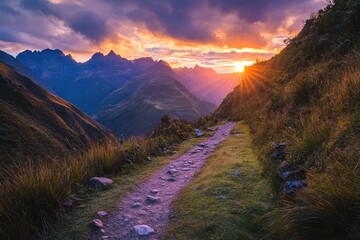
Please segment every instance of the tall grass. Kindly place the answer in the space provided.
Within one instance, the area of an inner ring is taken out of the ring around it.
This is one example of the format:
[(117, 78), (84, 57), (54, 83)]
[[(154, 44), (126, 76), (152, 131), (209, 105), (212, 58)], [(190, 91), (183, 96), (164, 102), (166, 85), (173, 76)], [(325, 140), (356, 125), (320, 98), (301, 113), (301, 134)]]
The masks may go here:
[(288, 239), (334, 239), (359, 238), (359, 199), (359, 185), (358, 168), (360, 156), (360, 46), (360, 27), (360, 6), (358, 0), (334, 1), (307, 21), (303, 29), (282, 52), (267, 62), (248, 67), (245, 72), (244, 79), (250, 79), (255, 87), (245, 90), (246, 84), (235, 89), (224, 101), (215, 115), (235, 120), (244, 120), (250, 125), (254, 138), (254, 143), (258, 145), (263, 154), (264, 169), (272, 182), (279, 183), (277, 173), (279, 163), (268, 157), (273, 150), (270, 146), (273, 141), (288, 141), (287, 160), (314, 174), (309, 180), (310, 185), (306, 190), (299, 192), (294, 202), (286, 202), (273, 217), (276, 224), (272, 225), (274, 232)]
[(295, 201), (286, 202), (284, 207), (277, 210), (271, 213), (273, 219), (277, 219), (270, 225), (272, 232), (287, 239), (359, 239), (360, 235), (360, 173), (358, 168), (351, 168), (341, 163), (337, 162), (331, 168), (328, 173), (320, 176), (314, 175), (311, 176), (310, 186), (302, 191), (302, 193), (297, 195)]
[(68, 196), (86, 184), (89, 179), (94, 176), (103, 176), (109, 174), (115, 174), (122, 169), (146, 160), (148, 156), (166, 154), (165, 150), (174, 144), (180, 142), (189, 137), (192, 133), (192, 126), (188, 123), (180, 120), (172, 119), (169, 119), (161, 124), (149, 135), (145, 137), (135, 137), (125, 140), (121, 145), (113, 141), (92, 146), (86, 153), (76, 156), (70, 156), (66, 159), (61, 160), (55, 159), (45, 162), (25, 161), (21, 164), (17, 164), (11, 167), (4, 169), (0, 172), (2, 180), (0, 183), (0, 239), (29, 239), (34, 234), (40, 234), (43, 228), (47, 226), (51, 220), (63, 213), (63, 202)]

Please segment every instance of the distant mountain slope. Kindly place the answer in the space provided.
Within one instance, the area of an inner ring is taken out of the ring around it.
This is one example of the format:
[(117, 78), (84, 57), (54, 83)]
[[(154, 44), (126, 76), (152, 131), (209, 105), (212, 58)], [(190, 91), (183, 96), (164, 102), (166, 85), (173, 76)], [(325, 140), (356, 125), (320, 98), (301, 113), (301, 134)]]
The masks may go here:
[(14, 68), (18, 73), (31, 79), (41, 86), (42, 86), (49, 90), (50, 91), (54, 92), (48, 83), (40, 78), (37, 77), (33, 71), (23, 64), (21, 63), (12, 56), (3, 51), (0, 50), (0, 61)]
[(17, 55), (16, 59), (31, 69), (38, 78), (45, 82), (53, 89), (56, 94), (69, 101), (84, 111), (89, 114), (95, 113), (100, 104), (105, 97), (113, 91), (125, 84), (127, 80), (138, 74), (155, 62), (150, 58), (145, 58), (132, 61), (125, 59), (111, 51), (106, 55), (99, 53), (95, 53), (87, 62), (79, 63), (72, 59), (71, 55), (66, 55), (60, 50), (45, 49), (41, 51), (31, 51), (27, 50)]
[(220, 104), (226, 96), (229, 93), (239, 84), (241, 77), (239, 73), (220, 74), (216, 72), (210, 68), (205, 68), (197, 65), (193, 68), (177, 68), (173, 70), (178, 74), (180, 82), (188, 89), (198, 97), (203, 100), (211, 102), (217, 105), (221, 105)]
[(132, 79), (122, 88), (114, 92), (105, 100), (101, 111), (95, 115), (95, 119), (106, 126), (112, 129), (116, 134), (125, 136), (149, 133), (159, 121), (162, 115), (167, 114), (181, 119), (194, 120), (201, 116), (212, 113), (215, 109), (215, 105), (199, 100), (176, 79), (176, 74), (166, 62), (160, 61), (147, 69), (144, 73)]
[(60, 155), (69, 151), (76, 149), (80, 150), (97, 140), (103, 139), (112, 135), (102, 126), (69, 103), (43, 89), (28, 78), (21, 75), (12, 68), (5, 64), (0, 62), (0, 152), (0, 160), (2, 163), (7, 162), (13, 159), (23, 159), (29, 157), (36, 160), (36, 157), (43, 158), (50, 156)]

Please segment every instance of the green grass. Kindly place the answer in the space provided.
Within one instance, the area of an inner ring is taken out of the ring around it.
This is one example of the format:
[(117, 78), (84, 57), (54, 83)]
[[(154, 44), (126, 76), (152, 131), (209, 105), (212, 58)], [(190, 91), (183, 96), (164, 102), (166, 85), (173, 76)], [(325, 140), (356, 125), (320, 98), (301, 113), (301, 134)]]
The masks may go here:
[[(83, 239), (86, 235), (90, 233), (91, 229), (89, 224), (93, 218), (98, 218), (97, 211), (102, 210), (108, 212), (114, 211), (121, 198), (134, 188), (137, 185), (148, 179), (152, 174), (168, 164), (170, 160), (175, 158), (205, 139), (205, 137), (199, 138), (191, 138), (176, 146), (176, 152), (169, 156), (163, 156), (155, 157), (150, 161), (138, 163), (128, 167), (112, 177), (114, 181), (110, 189), (104, 190), (93, 190), (85, 188), (78, 192), (77, 196), (85, 206), (84, 208), (80, 208), (74, 209), (70, 212), (64, 215), (53, 224), (39, 239), (43, 240), (48, 239), (56, 240), (59, 239)], [(207, 136), (212, 133), (206, 132)]]
[[(262, 169), (257, 155), (252, 146), (252, 140), (247, 126), (240, 121), (234, 130), (243, 132), (241, 136), (232, 135), (220, 144), (208, 159), (204, 167), (196, 176), (193, 182), (181, 191), (173, 205), (173, 211), (175, 215), (167, 227), (164, 239), (173, 240), (217, 239), (221, 240), (232, 239), (269, 239), (265, 230), (266, 220), (261, 217), (265, 214), (273, 209), (271, 192), (271, 187), (268, 181), (262, 177)], [(240, 175), (233, 174), (239, 170)]]

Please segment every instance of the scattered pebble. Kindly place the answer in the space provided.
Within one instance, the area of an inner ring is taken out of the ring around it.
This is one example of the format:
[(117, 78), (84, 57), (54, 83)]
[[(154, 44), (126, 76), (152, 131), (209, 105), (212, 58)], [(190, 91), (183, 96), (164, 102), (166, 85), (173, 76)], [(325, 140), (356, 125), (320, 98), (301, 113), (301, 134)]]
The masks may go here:
[(138, 202), (142, 199), (138, 197), (130, 199), (135, 202)]
[(160, 191), (157, 189), (152, 189), (151, 192), (152, 194), (156, 194)]
[(149, 195), (148, 195), (146, 199), (146, 202), (151, 203), (156, 203), (160, 202), (160, 198)]
[(168, 178), (167, 181), (171, 182), (175, 182), (176, 180), (176, 179), (172, 177), (173, 178)]
[(176, 169), (172, 168), (168, 170), (168, 173), (172, 175), (178, 172)]
[(108, 214), (104, 211), (98, 211), (97, 214), (101, 217), (103, 217), (107, 215)]
[(132, 206), (132, 208), (135, 208), (142, 207), (142, 204), (138, 202), (135, 202)]
[(103, 222), (101, 220), (97, 219), (93, 219), (91, 224), (95, 227), (100, 228), (104, 227), (103, 226)]
[(142, 236), (146, 236), (150, 234), (154, 233), (154, 229), (150, 227), (147, 225), (137, 225), (133, 227), (133, 232), (138, 235)]

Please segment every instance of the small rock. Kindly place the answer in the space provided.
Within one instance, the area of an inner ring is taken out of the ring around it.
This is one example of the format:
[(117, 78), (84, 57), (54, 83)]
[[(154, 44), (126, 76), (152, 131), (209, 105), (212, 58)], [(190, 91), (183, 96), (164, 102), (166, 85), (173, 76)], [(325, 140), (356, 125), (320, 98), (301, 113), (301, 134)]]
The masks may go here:
[(93, 219), (91, 224), (93, 224), (91, 225), (98, 228), (102, 228), (103, 226), (103, 222), (101, 220), (97, 219)]
[(84, 204), (82, 204), (77, 207), (79, 208), (85, 208), (86, 205)]
[(156, 194), (160, 191), (157, 189), (152, 189), (151, 192), (152, 194)]
[(151, 203), (156, 203), (160, 202), (160, 198), (149, 195), (148, 195), (146, 199), (146, 202)]
[(98, 211), (97, 214), (101, 217), (103, 217), (107, 215), (108, 214), (104, 211)]
[(275, 151), (275, 152), (271, 154), (271, 157), (274, 159), (281, 159), (281, 160), (285, 159), (286, 155), (285, 152), (281, 151)]
[(296, 180), (294, 181), (289, 181), (285, 182), (285, 184), (284, 189), (287, 194), (294, 194), (296, 189), (298, 189), (303, 188), (307, 186), (307, 181), (305, 180)]
[(139, 202), (141, 199), (139, 197), (135, 197), (135, 198), (130, 199), (135, 202)]
[(204, 135), (203, 134), (201, 130), (199, 129), (194, 129), (194, 130), (196, 137), (200, 137)]
[(180, 169), (183, 171), (190, 171), (190, 168), (185, 168), (187, 167)]
[(104, 239), (108, 239), (109, 237), (105, 235), (100, 238)]
[(219, 199), (225, 199), (226, 197), (222, 195), (218, 196)]
[(242, 173), (238, 170), (237, 170), (233, 172), (233, 175), (238, 176), (242, 175), (240, 174)]
[(101, 232), (104, 233), (106, 232), (105, 229), (100, 229)]
[(168, 173), (172, 175), (176, 174), (178, 171), (176, 169), (172, 168), (168, 170)]
[(72, 207), (74, 203), (74, 199), (72, 198), (66, 198), (63, 203), (64, 206), (67, 207)]
[(175, 178), (171, 177), (172, 178), (168, 178), (167, 181), (171, 182), (175, 182), (177, 180)]
[(194, 164), (194, 161), (189, 160), (188, 163), (190, 164)]
[(153, 159), (151, 157), (147, 157), (147, 160), (150, 161)]
[(94, 177), (89, 180), (89, 184), (91, 187), (98, 188), (103, 188), (113, 183), (113, 180), (103, 177)]
[(199, 147), (200, 147), (204, 148), (208, 146), (203, 143), (200, 143), (196, 145)]
[(154, 233), (154, 229), (150, 227), (147, 225), (137, 225), (133, 227), (133, 231), (136, 235), (145, 236), (149, 235), (150, 234)]
[(137, 208), (142, 206), (142, 204), (138, 202), (135, 202), (132, 206), (132, 208)]

